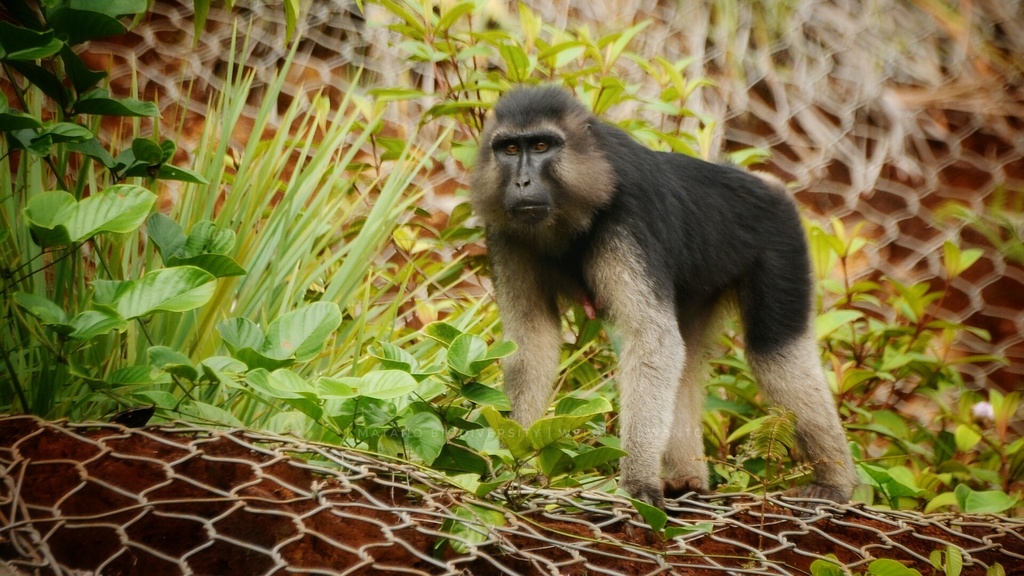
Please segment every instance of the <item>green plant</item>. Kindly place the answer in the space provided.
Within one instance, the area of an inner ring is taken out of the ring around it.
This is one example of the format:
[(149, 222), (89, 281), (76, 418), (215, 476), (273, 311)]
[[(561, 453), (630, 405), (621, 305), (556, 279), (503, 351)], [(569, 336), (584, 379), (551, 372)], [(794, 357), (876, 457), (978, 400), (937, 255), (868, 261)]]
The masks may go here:
[[(133, 249), (142, 240), (139, 231), (158, 196), (144, 186), (165, 178), (201, 185), (206, 180), (195, 172), (168, 164), (176, 148), (170, 140), (136, 137), (116, 154), (97, 137), (103, 117), (142, 118), (157, 116), (156, 105), (131, 98), (113, 98), (99, 85), (107, 74), (88, 68), (72, 48), (90, 39), (125, 32), (120, 16), (145, 11), (146, 2), (126, 2), (115, 5), (98, 4), (84, 7), (64, 2), (47, 3), (36, 9), (19, 1), (9, 7), (21, 23), (0, 22), (0, 62), (16, 98), (16, 108), (0, 93), (0, 131), (4, 135), (0, 182), (0, 218), (3, 222), (0, 296), (4, 321), (0, 344), (5, 363), (0, 389), (0, 401), (4, 406), (53, 417), (101, 400), (113, 387), (150, 378), (146, 370), (135, 370), (109, 358), (118, 358), (131, 338), (151, 339), (144, 326), (156, 313), (189, 311), (205, 303), (212, 295), (217, 277), (226, 274), (199, 261), (173, 262), (163, 269), (148, 265), (144, 256)], [(93, 391), (70, 400), (65, 388), (73, 383)], [(131, 325), (139, 332), (127, 335)]]

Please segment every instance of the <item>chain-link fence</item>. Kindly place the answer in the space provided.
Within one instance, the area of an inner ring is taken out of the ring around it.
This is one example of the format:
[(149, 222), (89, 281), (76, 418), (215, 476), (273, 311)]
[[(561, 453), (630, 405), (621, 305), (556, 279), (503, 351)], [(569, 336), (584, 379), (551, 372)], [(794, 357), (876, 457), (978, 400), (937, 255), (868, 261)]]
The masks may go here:
[[(133, 431), (112, 425), (50, 423), (23, 416), (0, 421), (0, 556), (16, 574), (341, 573), (424, 574), (538, 573), (543, 574), (799, 574), (829, 553), (859, 572), (874, 558), (894, 558), (925, 571), (931, 552), (960, 550), (972, 575), (995, 563), (1024, 572), (1024, 527), (1019, 520), (877, 511), (855, 506), (810, 507), (810, 503), (736, 496), (693, 497), (673, 503), (666, 531), (650, 531), (628, 502), (596, 493), (528, 492), (516, 514), (474, 499), (419, 469), (386, 463), (367, 455), (245, 431), (219, 432), (182, 425)], [(863, 224), (875, 243), (857, 263), (857, 274), (942, 284), (941, 245), (949, 237), (986, 250), (983, 259), (953, 283), (943, 303), (945, 318), (986, 329), (992, 341), (966, 334), (957, 345), (958, 354), (1004, 354), (1011, 362), (967, 366), (976, 384), (1018, 387), (1024, 372), (1024, 255), (1020, 253), (1024, 196), (1024, 2), (974, 0), (957, 14), (928, 12), (929, 2), (832, 0), (765, 3), (639, 0), (582, 2), (526, 2), (552, 26), (614, 30), (648, 18), (653, 22), (630, 46), (643, 55), (691, 55), (690, 76), (715, 79), (686, 102), (698, 114), (719, 121), (718, 148), (767, 147), (772, 154), (768, 168), (790, 182), (809, 214)], [(242, 62), (266, 83), (287, 55), (283, 7), (275, 3), (237, 1), (233, 12), (214, 7), (204, 33), (195, 39), (189, 0), (154, 2), (150, 15), (125, 37), (91, 43), (83, 56), (95, 68), (111, 70), (112, 92), (158, 99), (166, 126), (181, 130), (184, 153), (200, 132), (210, 97), (222, 87), (236, 25), (245, 30)], [(303, 2), (302, 39), (279, 109), (318, 90), (335, 99), (350, 89), (353, 70), (363, 69), (362, 82), (409, 82), (430, 89), (432, 72), (398, 51), (377, 7), (361, 14), (350, 1)], [(398, 127), (416, 126), (418, 110), (396, 106), (387, 120)], [(514, 6), (491, 2), (496, 25), (515, 21)], [(449, 165), (441, 173), (449, 188), (465, 183), (465, 173)], [(951, 202), (968, 209), (954, 217)]]
[(979, 516), (915, 514), (830, 504), (814, 509), (813, 502), (770, 498), (762, 502), (745, 495), (691, 496), (669, 503), (670, 517), (663, 531), (652, 531), (627, 500), (595, 492), (535, 491), (521, 493), (517, 511), (475, 498), (436, 479), (435, 473), (350, 450), (243, 430), (219, 431), (179, 424), (134, 430), (113, 424), (69, 424), (25, 416), (0, 419), (0, 557), (15, 574), (495, 574), (804, 574), (812, 562), (830, 556), (860, 572), (874, 559), (887, 558), (926, 571), (933, 552), (961, 554), (967, 575), (998, 563), (1011, 575), (1024, 569), (1024, 520)]

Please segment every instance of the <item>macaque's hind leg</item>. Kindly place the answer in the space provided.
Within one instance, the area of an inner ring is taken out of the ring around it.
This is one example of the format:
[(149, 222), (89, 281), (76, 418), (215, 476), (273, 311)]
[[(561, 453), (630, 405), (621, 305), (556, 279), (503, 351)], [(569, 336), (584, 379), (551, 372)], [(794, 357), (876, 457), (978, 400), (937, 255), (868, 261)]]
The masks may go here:
[(846, 438), (840, 422), (834, 399), (827, 386), (819, 358), (817, 344), (813, 331), (810, 327), (807, 332), (792, 342), (768, 354), (748, 352), (748, 358), (761, 388), (772, 401), (782, 405), (794, 412), (797, 418), (797, 438), (806, 460), (813, 466), (814, 483), (789, 492), (789, 495), (830, 500), (842, 503), (849, 501), (858, 478)]

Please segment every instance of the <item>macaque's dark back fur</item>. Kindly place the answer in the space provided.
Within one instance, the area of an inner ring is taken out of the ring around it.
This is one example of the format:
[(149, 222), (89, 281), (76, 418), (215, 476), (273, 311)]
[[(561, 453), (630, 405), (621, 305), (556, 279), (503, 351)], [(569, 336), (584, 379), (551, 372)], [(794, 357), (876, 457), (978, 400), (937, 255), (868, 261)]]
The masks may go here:
[[(811, 295), (811, 274), (805, 238), (794, 203), (782, 189), (754, 175), (728, 165), (714, 164), (680, 154), (652, 151), (633, 140), (624, 130), (593, 117), (582, 105), (558, 87), (515, 91), (516, 97), (502, 99), (495, 109), (495, 117), (502, 126), (525, 128), (544, 122), (561, 122), (565, 118), (585, 118), (596, 138), (598, 149), (607, 158), (616, 158), (612, 200), (599, 206), (588, 232), (566, 231), (574, 236), (564, 254), (552, 258), (552, 266), (561, 273), (578, 271), (593, 237), (610, 226), (630, 231), (644, 250), (644, 263), (660, 294), (688, 307), (712, 306), (726, 290), (735, 289), (745, 319), (760, 315), (770, 315), (747, 324), (746, 343), (753, 350), (768, 353), (802, 333), (807, 325)], [(773, 274), (772, 259), (788, 263), (787, 275)], [(755, 305), (765, 297), (778, 303), (770, 309)], [(769, 334), (756, 329), (767, 324), (776, 328)], [(741, 285), (735, 285), (739, 278), (748, 279)], [(572, 279), (582, 287), (582, 277)]]

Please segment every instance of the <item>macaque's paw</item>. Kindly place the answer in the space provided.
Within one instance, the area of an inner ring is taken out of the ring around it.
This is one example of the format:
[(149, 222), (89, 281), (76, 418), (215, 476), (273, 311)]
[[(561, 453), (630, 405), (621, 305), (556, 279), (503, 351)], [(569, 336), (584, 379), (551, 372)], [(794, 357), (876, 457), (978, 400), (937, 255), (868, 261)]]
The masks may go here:
[(691, 492), (695, 492), (699, 494), (707, 494), (709, 490), (704, 480), (699, 477), (692, 475), (684, 475), (670, 479), (665, 482), (664, 493), (665, 497), (671, 499), (677, 498)]
[(812, 483), (807, 485), (790, 489), (786, 491), (783, 495), (787, 497), (816, 499), (827, 500), (841, 504), (849, 503), (852, 494), (846, 489), (828, 485), (816, 483)]

